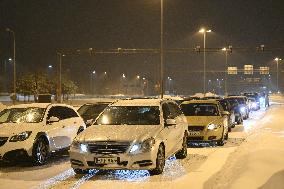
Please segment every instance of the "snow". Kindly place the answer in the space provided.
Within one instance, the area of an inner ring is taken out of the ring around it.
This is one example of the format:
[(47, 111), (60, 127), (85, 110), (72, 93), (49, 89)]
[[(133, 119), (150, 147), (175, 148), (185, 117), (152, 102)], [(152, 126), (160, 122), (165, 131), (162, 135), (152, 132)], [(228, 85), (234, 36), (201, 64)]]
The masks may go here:
[(67, 155), (59, 155), (51, 159), (46, 166), (38, 167), (34, 167), (23, 165), (0, 165), (0, 176), (1, 188), (74, 188), (87, 189), (91, 188), (116, 189), (125, 188), (129, 189), (136, 188), (150, 189), (185, 188), (252, 188), (283, 188), (284, 178), (284, 124), (284, 108), (283, 104), (284, 100), (283, 96), (269, 96), (274, 101), (273, 105), (266, 110), (262, 109), (256, 112), (251, 112), (251, 118), (244, 121), (244, 125), (237, 125), (229, 135), (229, 141), (222, 147), (214, 147), (206, 146), (192, 147), (188, 148), (188, 157), (183, 160), (178, 160), (173, 157), (167, 160), (165, 169), (163, 175), (150, 176), (148, 171), (92, 171), (88, 174), (79, 176), (74, 174), (70, 166)]

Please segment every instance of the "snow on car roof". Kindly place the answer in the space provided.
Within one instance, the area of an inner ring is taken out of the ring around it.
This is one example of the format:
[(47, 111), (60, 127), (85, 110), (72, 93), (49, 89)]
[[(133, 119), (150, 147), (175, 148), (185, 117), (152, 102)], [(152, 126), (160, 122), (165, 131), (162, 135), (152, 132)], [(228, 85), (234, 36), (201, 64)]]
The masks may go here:
[(214, 100), (192, 100), (188, 101), (185, 101), (181, 104), (185, 104), (200, 103), (205, 103), (210, 104), (208, 103), (213, 104), (218, 104), (218, 101)]
[(51, 104), (49, 103), (32, 103), (28, 104), (23, 104), (13, 105), (8, 107), (9, 109), (12, 108), (25, 108), (34, 107), (45, 108), (49, 105)]
[(126, 100), (118, 100), (118, 101), (113, 103), (113, 104), (110, 105), (112, 106), (159, 106), (161, 101), (163, 100), (159, 99), (128, 99)]

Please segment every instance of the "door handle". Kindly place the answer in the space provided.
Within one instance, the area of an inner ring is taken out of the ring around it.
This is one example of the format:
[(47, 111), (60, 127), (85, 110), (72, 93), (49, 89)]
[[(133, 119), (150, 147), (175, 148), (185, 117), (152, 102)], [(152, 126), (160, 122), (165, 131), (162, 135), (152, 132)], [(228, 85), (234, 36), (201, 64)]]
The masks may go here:
[(65, 128), (67, 126), (62, 126), (62, 128)]

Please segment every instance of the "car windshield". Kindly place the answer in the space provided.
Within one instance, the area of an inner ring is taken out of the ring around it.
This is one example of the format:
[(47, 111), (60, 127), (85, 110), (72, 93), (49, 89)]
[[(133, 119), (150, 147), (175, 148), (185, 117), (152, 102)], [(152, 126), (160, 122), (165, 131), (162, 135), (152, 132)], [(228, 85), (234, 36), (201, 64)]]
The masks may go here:
[(104, 112), (100, 115), (96, 122), (96, 124), (101, 125), (159, 125), (160, 123), (160, 114), (159, 107), (157, 106), (110, 106), (112, 107), (107, 107)]
[(41, 121), (43, 117), (45, 110), (45, 108), (29, 107), (31, 108), (16, 108), (6, 109), (1, 112), (0, 113), (0, 123), (7, 123), (11, 122), (16, 123), (36, 123)]
[(87, 104), (82, 106), (78, 109), (78, 113), (82, 116), (88, 116), (97, 115), (103, 111), (108, 105), (109, 104)]
[(225, 111), (230, 111), (230, 107), (228, 102), (223, 100), (219, 101), (221, 105)]
[(183, 104), (182, 103), (181, 108), (185, 116), (218, 116), (219, 114), (218, 109), (216, 104), (211, 104), (207, 103), (201, 104), (203, 103), (193, 103), (191, 104)]

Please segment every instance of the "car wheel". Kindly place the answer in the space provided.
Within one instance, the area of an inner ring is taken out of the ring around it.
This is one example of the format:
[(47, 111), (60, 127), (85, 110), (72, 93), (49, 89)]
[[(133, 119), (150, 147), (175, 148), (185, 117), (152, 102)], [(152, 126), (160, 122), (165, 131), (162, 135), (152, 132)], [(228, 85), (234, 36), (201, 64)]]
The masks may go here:
[(178, 159), (183, 159), (187, 157), (187, 136), (188, 135), (184, 134), (182, 146), (182, 149), (178, 152), (175, 154), (175, 157)]
[(41, 165), (45, 164), (49, 155), (49, 149), (48, 142), (42, 137), (41, 137), (34, 143), (33, 150), (33, 156), (32, 156), (34, 164), (37, 165)]
[(225, 137), (224, 134), (224, 128), (223, 131), (221, 139), (216, 142), (218, 146), (223, 146), (224, 144)]
[(225, 136), (225, 140), (228, 140), (228, 132), (229, 132), (228, 130)]
[(155, 168), (151, 170), (149, 170), (150, 175), (158, 175), (162, 173), (165, 165), (165, 154), (164, 150), (165, 152), (163, 145), (160, 145), (158, 151), (156, 161), (156, 168)]
[(73, 169), (73, 170), (75, 173), (76, 174), (88, 174), (89, 172), (89, 170), (85, 170), (79, 169), (75, 168), (77, 169)]
[(232, 131), (232, 127), (231, 125), (228, 129), (228, 132), (231, 132)]

